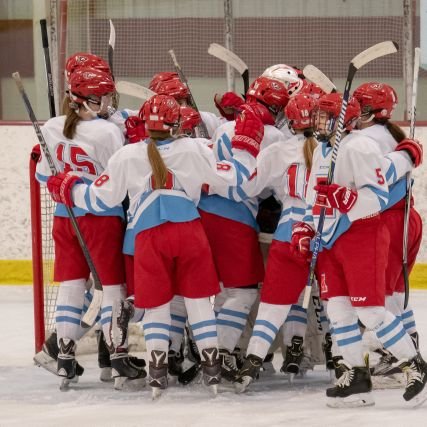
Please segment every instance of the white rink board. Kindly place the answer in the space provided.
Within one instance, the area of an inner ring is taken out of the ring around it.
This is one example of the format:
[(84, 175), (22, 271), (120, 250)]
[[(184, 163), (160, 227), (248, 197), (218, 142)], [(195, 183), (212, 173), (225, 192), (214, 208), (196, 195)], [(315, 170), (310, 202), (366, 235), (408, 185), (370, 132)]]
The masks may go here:
[[(13, 259), (31, 259), (30, 209), (28, 169), (29, 157), (32, 146), (36, 144), (37, 140), (32, 126), (12, 126), (2, 125), (0, 129), (0, 139), (2, 146), (2, 154), (0, 161), (0, 259), (8, 260)], [(424, 223), (424, 238), (418, 258), (418, 262), (427, 263), (427, 247), (426, 243), (427, 223), (427, 154), (424, 152), (424, 164), (414, 172), (414, 176), (416, 180), (414, 191), (416, 206), (420, 213)], [(416, 135), (424, 143), (425, 151), (427, 151), (427, 127), (418, 127)]]

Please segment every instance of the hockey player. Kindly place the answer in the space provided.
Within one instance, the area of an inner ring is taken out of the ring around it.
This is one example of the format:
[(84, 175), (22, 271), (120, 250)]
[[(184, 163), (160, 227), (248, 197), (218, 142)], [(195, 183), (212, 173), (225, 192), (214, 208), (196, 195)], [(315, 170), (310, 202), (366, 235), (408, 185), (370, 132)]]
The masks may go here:
[[(115, 86), (109, 74), (90, 67), (78, 69), (71, 74), (69, 83), (71, 104), (67, 115), (50, 119), (43, 127), (43, 134), (52, 153), (58, 170), (66, 172), (75, 171), (87, 182), (92, 182), (102, 173), (110, 156), (123, 145), (123, 138), (116, 126), (105, 121), (96, 120), (98, 114), (103, 115), (108, 109)], [(77, 374), (75, 356), (76, 341), (81, 337), (80, 320), (83, 310), (86, 281), (89, 276), (89, 269), (75, 235), (66, 211), (63, 205), (58, 204), (55, 214), (53, 229), (53, 235), (55, 243), (55, 279), (61, 283), (58, 293), (56, 316), (56, 324), (59, 350), (58, 359), (58, 375), (70, 380)], [(120, 299), (124, 278), (123, 260), (121, 252), (124, 231), (122, 207), (117, 205), (100, 214), (95, 215), (76, 208), (75, 214), (105, 289), (102, 307), (101, 322), (108, 346), (110, 345), (109, 332), (111, 321), (111, 310), (114, 300)], [(128, 353), (118, 354), (111, 349), (111, 358), (115, 376), (137, 377), (141, 374), (138, 369), (128, 367)], [(41, 183), (46, 184), (50, 174), (47, 162), (43, 156), (37, 167), (36, 177)], [(107, 244), (109, 248), (108, 254), (103, 249)]]
[[(258, 226), (256, 222), (258, 203), (256, 197), (241, 200), (240, 189), (222, 189), (210, 188), (208, 193), (203, 193), (199, 205), (202, 223), (210, 243), (218, 275), (223, 287), (220, 297), (215, 300), (215, 310), (217, 314), (217, 326), (223, 378), (234, 382), (238, 372), (233, 352), (245, 327), (248, 315), (257, 297), (259, 283), (263, 281), (264, 271), (263, 260), (258, 241)], [(274, 142), (284, 140), (283, 134), (274, 127), (276, 114), (287, 104), (289, 98), (285, 85), (278, 81), (264, 77), (259, 77), (253, 82), (246, 96), (247, 103), (241, 107), (243, 111), (254, 112), (259, 116), (265, 125), (264, 136), (261, 147), (263, 149)], [(218, 160), (230, 159), (235, 122), (229, 121), (217, 129), (212, 139), (214, 152)]]
[(242, 171), (253, 171), (263, 132), (263, 125), (256, 115), (246, 112), (238, 119), (232, 145), (235, 155), (232, 162), (216, 162), (212, 152), (200, 139), (174, 138), (174, 131), (179, 128), (180, 112), (178, 103), (171, 96), (155, 95), (143, 105), (143, 118), (150, 137), (145, 143), (128, 145), (116, 153), (110, 160), (105, 172), (90, 186), (78, 182), (76, 176), (63, 174), (50, 179), (53, 197), (69, 205), (75, 205), (96, 212), (102, 212), (110, 206), (114, 206), (128, 192), (130, 197), (129, 222), (135, 234), (135, 306), (146, 309), (144, 320), (145, 339), (150, 360), (149, 368), (150, 380), (154, 395), (167, 386), (167, 355), (169, 342), (170, 316), (170, 302), (175, 294), (184, 296), (189, 320), (201, 355), (204, 380), (207, 385), (216, 385), (220, 379), (220, 370), (217, 346), (216, 324), (209, 297), (217, 293), (219, 288), (208, 242), (200, 223), (196, 205), (200, 196), (201, 187), (205, 183), (219, 187), (223, 185), (236, 185), (246, 179)]
[[(261, 300), (251, 339), (247, 351), (247, 357), (243, 366), (239, 373), (239, 391), (243, 391), (258, 375), (263, 361), (276, 335), (286, 319), (292, 304), (297, 304), (299, 296), (303, 290), (308, 273), (309, 245), (309, 238), (291, 241), (292, 229), (299, 233), (305, 233), (304, 228), (299, 231), (298, 224), (304, 220), (307, 207), (304, 200), (307, 182), (311, 167), (311, 158), (317, 142), (313, 136), (311, 117), (317, 102), (312, 97), (302, 94), (291, 99), (285, 108), (285, 113), (289, 120), (289, 127), (294, 136), (285, 142), (279, 141), (262, 150), (257, 160), (257, 175), (242, 188), (249, 195), (258, 194), (266, 188), (271, 188), (282, 204), (282, 211), (268, 256), (266, 273), (261, 291)], [(301, 333), (291, 338), (283, 369), (287, 372), (297, 373), (303, 354), (302, 344), (305, 333)], [(292, 256), (293, 251), (298, 256)]]
[[(405, 288), (402, 267), (403, 228), (405, 205), (406, 183), (404, 179), (394, 184), (390, 190), (390, 200), (386, 207), (381, 214), (382, 221), (386, 224), (390, 234), (390, 242), (386, 275), (386, 290), (385, 307), (401, 320), (407, 333), (411, 335), (415, 346), (418, 352), (418, 334), (412, 309), (409, 304), (405, 310), (403, 306)], [(386, 154), (394, 150), (399, 142), (406, 138), (404, 131), (397, 125), (390, 120), (398, 100), (395, 90), (389, 85), (377, 82), (371, 82), (360, 85), (354, 92), (353, 96), (359, 101), (362, 111), (362, 115), (358, 125), (362, 135), (372, 138), (377, 144), (382, 153)], [(422, 221), (420, 216), (413, 206), (413, 200), (411, 200), (408, 241), (408, 271), (411, 271), (421, 244), (422, 234)], [(382, 356), (379, 363), (374, 370), (374, 374), (384, 374), (394, 369), (392, 364), (398, 361), (390, 353), (383, 349), (381, 349)]]
[[(343, 358), (340, 365), (343, 373), (334, 387), (327, 389), (328, 405), (332, 407), (374, 405), (369, 368), (363, 356), (362, 342), (358, 319), (368, 328), (373, 330), (383, 345), (399, 360), (398, 365), (408, 378), (403, 398), (408, 401), (420, 394), (427, 380), (427, 367), (421, 356), (417, 354), (411, 339), (395, 316), (384, 308), (385, 288), (385, 271), (388, 257), (389, 235), (386, 225), (381, 219), (379, 213), (389, 200), (388, 177), (394, 175), (391, 181), (395, 181), (421, 162), (422, 150), (417, 141), (405, 139), (398, 144), (393, 152), (383, 156), (377, 145), (372, 139), (352, 130), (360, 115), (360, 106), (353, 97), (349, 100), (344, 121), (344, 130), (349, 134), (342, 139), (335, 165), (333, 181), (329, 186), (325, 182), (329, 168), (330, 158), (342, 102), (342, 96), (336, 93), (323, 96), (319, 101), (319, 109), (315, 119), (320, 143), (314, 153), (312, 169), (307, 188), (307, 202), (312, 208), (314, 224), (319, 220), (319, 207), (327, 207), (321, 243), (322, 250), (319, 254), (317, 272), (322, 298), (328, 299), (327, 311), (340, 352)], [(292, 232), (297, 240), (313, 236), (314, 232), (307, 223), (302, 223)], [(418, 398), (423, 399), (423, 393)]]

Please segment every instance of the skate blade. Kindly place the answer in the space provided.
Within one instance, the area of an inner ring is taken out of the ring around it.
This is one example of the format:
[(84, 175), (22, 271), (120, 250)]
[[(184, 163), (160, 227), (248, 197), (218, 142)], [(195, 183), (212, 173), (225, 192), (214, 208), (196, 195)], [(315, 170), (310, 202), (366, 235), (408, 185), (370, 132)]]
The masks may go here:
[(208, 389), (210, 393), (210, 395), (211, 393), (213, 397), (216, 397), (218, 394), (218, 384), (215, 384), (207, 386)]
[(235, 386), (236, 393), (239, 394), (244, 393), (252, 382), (253, 382), (253, 379), (251, 377), (245, 376), (241, 378), (241, 382), (237, 382), (234, 384)]
[(162, 389), (159, 387), (152, 387), (152, 400), (157, 400), (161, 397), (162, 393)]
[(399, 373), (401, 374), (397, 374), (390, 376), (371, 376), (372, 384), (374, 389), (398, 389), (405, 388), (405, 378), (403, 373)]
[(371, 393), (360, 393), (343, 398), (332, 398), (328, 397), (326, 405), (332, 408), (352, 408), (359, 407), (372, 406), (376, 404)]
[(331, 384), (335, 385), (336, 380), (335, 371), (333, 370), (329, 370), (329, 380)]
[(146, 382), (145, 378), (140, 378), (132, 379), (125, 377), (117, 377), (115, 378), (114, 379), (114, 388), (115, 390), (124, 391), (139, 391), (145, 387), (146, 386)]
[(114, 378), (112, 376), (112, 368), (110, 367), (103, 367), (105, 368), (101, 368), (100, 376), (100, 380), (103, 382), (110, 382), (114, 381)]
[(33, 358), (34, 364), (39, 367), (41, 367), (46, 370), (57, 376), (57, 361), (52, 358), (48, 355), (42, 351), (38, 352)]
[(410, 407), (411, 408), (415, 408), (419, 407), (424, 404), (427, 400), (427, 391), (425, 387), (423, 390), (409, 401), (406, 402), (406, 406)]
[(69, 386), (71, 382), (71, 380), (67, 378), (63, 378), (60, 384), (60, 388), (59, 386), (60, 391), (64, 392), (69, 390)]

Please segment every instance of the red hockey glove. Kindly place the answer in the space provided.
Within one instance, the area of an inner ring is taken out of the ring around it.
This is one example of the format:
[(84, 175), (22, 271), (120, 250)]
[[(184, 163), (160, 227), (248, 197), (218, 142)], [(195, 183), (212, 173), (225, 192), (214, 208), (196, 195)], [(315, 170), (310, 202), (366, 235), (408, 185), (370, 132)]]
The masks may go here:
[(41, 156), (41, 149), (40, 144), (36, 144), (32, 149), (31, 154), (31, 159), (37, 162), (38, 162)]
[(71, 193), (73, 186), (77, 183), (83, 182), (81, 178), (77, 176), (61, 172), (56, 175), (49, 177), (47, 184), (48, 189), (54, 201), (58, 203), (62, 203), (69, 207), (73, 207), (74, 205)]
[(423, 158), (423, 148), (420, 142), (417, 140), (407, 138), (404, 139), (396, 146), (395, 151), (405, 151), (410, 157), (413, 163), (415, 168), (422, 164)]
[(145, 125), (143, 121), (139, 117), (135, 116), (130, 116), (125, 122), (126, 129), (127, 133), (128, 143), (134, 143), (145, 140), (148, 136), (145, 129)]
[(274, 125), (275, 123), (275, 119), (272, 114), (265, 105), (253, 101), (245, 104), (241, 107), (242, 111), (249, 111), (258, 116), (264, 125)]
[(332, 184), (328, 185), (325, 183), (320, 183), (314, 187), (314, 190), (317, 191), (317, 196), (315, 204), (322, 207), (332, 207), (337, 209), (344, 214), (350, 211), (354, 205), (357, 199), (358, 195), (357, 191), (352, 189), (348, 187), (340, 186), (336, 184)]
[(241, 111), (240, 107), (244, 104), (244, 100), (234, 92), (227, 92), (222, 95), (216, 94), (214, 97), (214, 101), (217, 108), (222, 117), (223, 117), (230, 121), (234, 120), (237, 114)]
[(245, 110), (236, 118), (235, 135), (232, 139), (232, 147), (245, 150), (255, 157), (258, 155), (260, 149), (260, 145), (264, 136), (264, 126), (260, 119), (254, 114)]
[(291, 247), (291, 252), (294, 256), (306, 259), (308, 260), (311, 256), (310, 245), (311, 239), (314, 237), (315, 233), (311, 226), (303, 222), (297, 222), (293, 224), (292, 230)]

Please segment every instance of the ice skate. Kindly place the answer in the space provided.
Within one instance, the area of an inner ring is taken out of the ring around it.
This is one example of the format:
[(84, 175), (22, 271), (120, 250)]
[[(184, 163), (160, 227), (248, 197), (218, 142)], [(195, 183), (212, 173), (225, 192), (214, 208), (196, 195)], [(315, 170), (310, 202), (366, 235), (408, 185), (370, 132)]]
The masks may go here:
[(261, 358), (250, 353), (245, 360), (244, 364), (242, 368), (239, 372), (237, 380), (235, 384), (237, 393), (245, 392), (249, 385), (256, 379), (258, 379), (261, 368), (263, 361)]
[(124, 386), (127, 381), (141, 380), (145, 378), (147, 375), (144, 367), (138, 367), (134, 365), (131, 361), (127, 351), (122, 351), (120, 352), (116, 352), (111, 355), (111, 361), (112, 377), (114, 380), (114, 388), (117, 390), (122, 390)]
[(235, 356), (225, 349), (220, 349), (219, 354), (221, 365), (221, 377), (226, 380), (231, 382), (235, 382), (237, 378), (239, 372), (236, 365), (236, 361)]
[(425, 385), (427, 381), (427, 366), (425, 362), (419, 354), (408, 361), (404, 360), (399, 362), (398, 366), (402, 370), (406, 377), (406, 387), (403, 396), (404, 399), (411, 402), (411, 406), (416, 407), (424, 403), (427, 399), (427, 392), (425, 388)]
[(217, 394), (217, 386), (221, 380), (221, 363), (219, 355), (218, 349), (214, 347), (210, 348), (202, 349), (202, 359), (201, 363), (203, 376), (203, 381), (206, 386), (210, 387), (213, 394)]
[(293, 383), (295, 377), (300, 371), (300, 365), (304, 355), (303, 350), (303, 338), (295, 335), (292, 339), (290, 346), (287, 346), (285, 359), (280, 370), (282, 372), (289, 375), (289, 379), (290, 383)]
[(273, 375), (276, 372), (274, 367), (273, 365), (274, 353), (268, 353), (264, 359), (263, 362), (261, 370), (267, 374)]
[(169, 350), (168, 355), (168, 371), (169, 375), (173, 377), (177, 377), (182, 374), (183, 370), (182, 363), (183, 365), (184, 358), (182, 353), (181, 352), (177, 352), (173, 350)]
[(381, 354), (381, 356), (378, 362), (371, 370), (371, 374), (374, 376), (386, 376), (395, 374), (400, 372), (400, 369), (396, 365), (397, 359), (388, 351), (384, 349), (379, 349), (374, 352)]
[(168, 385), (168, 376), (167, 354), (163, 351), (153, 350), (151, 353), (151, 359), (149, 363), (149, 384), (152, 388), (152, 398), (156, 399), (161, 396), (161, 391), (166, 389)]
[(100, 369), (100, 380), (103, 382), (110, 382), (114, 380), (112, 376), (112, 371), (110, 357), (110, 353), (105, 340), (102, 330), (97, 331), (98, 355), (98, 365)]
[(341, 363), (343, 359), (343, 357), (339, 355), (340, 356), (333, 356), (332, 360), (333, 360), (334, 365), (335, 377), (337, 380), (341, 377), (345, 370), (345, 365), (342, 365)]
[(59, 350), (57, 362), (57, 375), (63, 378), (60, 385), (60, 390), (63, 391), (67, 390), (70, 383), (78, 376), (76, 366), (77, 368), (77, 363), (75, 359), (75, 344), (73, 340), (60, 338), (59, 343)]
[(374, 402), (372, 394), (372, 384), (370, 376), (370, 372), (368, 367), (352, 367), (343, 360), (341, 362), (341, 366), (343, 373), (337, 381), (334, 387), (329, 388), (326, 390), (327, 400), (327, 406), (334, 408), (370, 406), (374, 405)]

